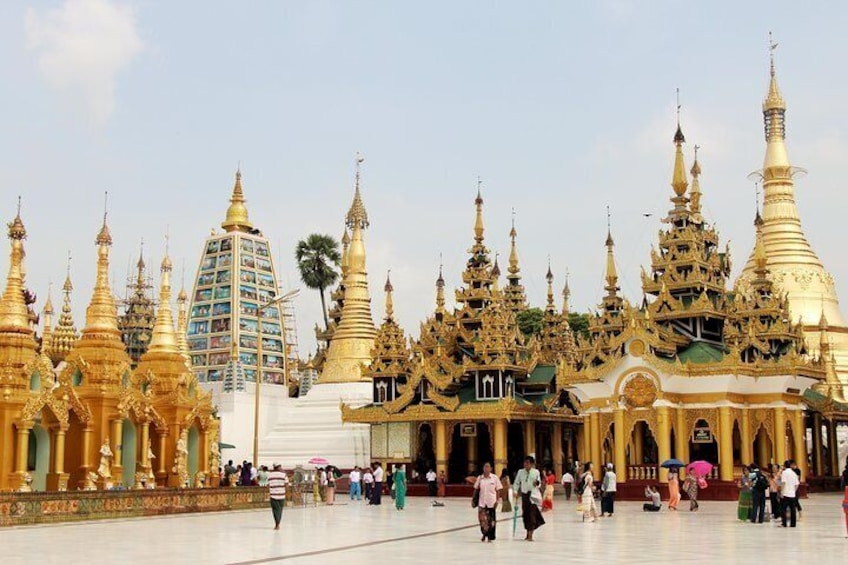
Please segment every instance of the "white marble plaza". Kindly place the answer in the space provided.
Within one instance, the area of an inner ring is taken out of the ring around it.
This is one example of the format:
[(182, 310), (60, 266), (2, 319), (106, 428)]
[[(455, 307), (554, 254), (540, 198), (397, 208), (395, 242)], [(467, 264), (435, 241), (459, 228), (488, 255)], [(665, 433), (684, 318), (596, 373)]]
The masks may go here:
[(510, 517), (499, 514), (498, 539), (492, 544), (481, 544), (475, 513), (466, 500), (452, 499), (442, 508), (430, 507), (426, 498), (411, 499), (406, 510), (398, 513), (389, 503), (377, 508), (340, 500), (336, 506), (285, 510), (283, 530), (273, 532), (270, 510), (204, 514), (0, 529), (2, 564), (202, 563), (207, 564), (295, 563), (302, 564), (346, 563), (436, 564), (471, 563), (503, 564), (531, 560), (537, 563), (627, 563), (638, 564), (677, 563), (813, 563), (817, 565), (848, 563), (848, 544), (840, 495), (817, 495), (803, 502), (805, 511), (797, 529), (784, 529), (771, 524), (755, 525), (735, 521), (735, 503), (704, 502), (700, 513), (687, 512), (648, 514), (641, 512), (641, 503), (618, 503), (615, 518), (583, 525), (574, 505), (559, 498), (533, 543), (524, 542), (521, 524), (513, 538)]

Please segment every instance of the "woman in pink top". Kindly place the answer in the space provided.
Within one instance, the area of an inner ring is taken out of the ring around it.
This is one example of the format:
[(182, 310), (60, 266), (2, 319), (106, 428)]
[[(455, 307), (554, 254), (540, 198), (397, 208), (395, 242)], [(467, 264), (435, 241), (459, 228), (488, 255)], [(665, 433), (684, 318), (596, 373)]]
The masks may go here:
[(492, 472), (492, 468), (489, 463), (485, 463), (483, 467), (483, 474), (477, 477), (474, 487), (479, 491), (478, 514), (482, 535), (481, 542), (491, 541), (495, 540), (496, 522), (496, 510), (499, 490), (502, 486), (500, 481)]

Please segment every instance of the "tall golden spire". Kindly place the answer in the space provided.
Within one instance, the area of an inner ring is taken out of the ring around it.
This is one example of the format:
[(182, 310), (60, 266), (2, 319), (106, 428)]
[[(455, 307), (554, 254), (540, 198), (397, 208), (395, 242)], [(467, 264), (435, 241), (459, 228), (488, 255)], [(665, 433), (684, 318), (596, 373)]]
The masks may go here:
[(690, 173), (692, 176), (692, 182), (689, 194), (690, 206), (691, 213), (694, 220), (700, 220), (701, 206), (701, 195), (700, 182), (699, 178), (701, 173), (701, 170), (698, 159), (698, 155), (699, 145), (694, 145), (694, 161)]
[(346, 227), (345, 227), (343, 235), (341, 239), (342, 245), (341, 269), (342, 277), (342, 282), (346, 276), (349, 270), (349, 258), (350, 236), (348, 231)]
[(508, 270), (509, 274), (514, 276), (519, 274), (520, 271), (518, 259), (518, 255), (516, 245), (516, 241), (517, 233), (515, 228), (514, 211), (513, 212), (513, 216), (511, 229), (509, 234), (511, 241), (511, 247), (509, 259), (509, 265)]
[(78, 338), (77, 331), (72, 317), (71, 294), (73, 287), (70, 275), (70, 266), (71, 256), (69, 252), (68, 259), (67, 272), (63, 287), (63, 303), (60, 316), (56, 327), (52, 335), (52, 340), (50, 350), (50, 357), (54, 364), (61, 362), (72, 349)]
[(476, 213), (475, 223), (474, 227), (475, 241), (479, 244), (483, 243), (484, 237), (483, 206), (483, 199), (481, 195), (481, 189), (482, 181), (478, 176), (477, 188), (478, 187), (477, 195), (475, 199)]
[(445, 295), (444, 291), (445, 285), (445, 281), (443, 275), (443, 268), (440, 261), (439, 269), (439, 273), (438, 277), (436, 281), (436, 312), (440, 314), (445, 313)]
[[(766, 146), (763, 168), (760, 172), (764, 195), (762, 213), (762, 242), (772, 280), (779, 281), (780, 291), (786, 293), (793, 322), (803, 321), (808, 330), (815, 331), (813, 325), (824, 308), (831, 325), (842, 327), (844, 324), (832, 275), (827, 271), (806, 239), (795, 201), (794, 176), (800, 170), (790, 164), (785, 139), (785, 114), (787, 106), (778, 87), (774, 61), (774, 52), (777, 45), (769, 36), (770, 65), (768, 94), (762, 105)], [(743, 286), (756, 278), (756, 244), (740, 277)], [(848, 371), (848, 339), (844, 351), (837, 354), (841, 372)], [(807, 338), (816, 339), (811, 333)]]
[(387, 273), (387, 277), (386, 282), (384, 286), (385, 296), (385, 320), (392, 320), (394, 315), (393, 310), (393, 287), (391, 283), (390, 276), (391, 269)]
[(569, 314), (570, 310), (569, 305), (569, 301), (571, 292), (569, 286), (569, 272), (566, 268), (565, 283), (562, 293), (563, 303), (562, 310), (562, 314), (566, 316)]
[(235, 177), (235, 182), (230, 202), (230, 206), (228, 207), (225, 220), (221, 223), (222, 228), (228, 232), (236, 231), (245, 232), (249, 232), (253, 230), (253, 225), (249, 220), (248, 212), (242, 188), (241, 179), (242, 175), (239, 167), (236, 172)]
[(610, 296), (615, 295), (619, 289), (618, 284), (618, 279), (613, 250), (614, 246), (614, 241), (611, 235), (611, 230), (609, 224), (609, 210), (608, 212), (608, 232), (605, 244), (607, 250), (606, 261), (605, 278), (606, 284), (605, 288)]
[(55, 312), (52, 302), (52, 283), (49, 283), (48, 288), (48, 296), (42, 311), (43, 325), (41, 340), (41, 353), (50, 356), (51, 347), (52, 345), (53, 323), (53, 316)]
[(360, 178), (361, 165), (364, 160), (360, 154), (356, 154), (356, 167), (355, 190), (353, 201), (345, 219), (346, 226), (351, 230), (350, 243), (347, 254), (348, 267), (343, 280), (344, 296), (340, 318), (330, 340), (320, 381), (326, 383), (339, 382), (355, 382), (363, 379), (362, 366), (370, 363), (372, 349), (377, 332), (372, 319), (366, 264), (366, 252), (363, 232), (369, 225), (368, 216), (361, 197)]
[(674, 137), (674, 143), (676, 147), (672, 181), (671, 185), (677, 197), (683, 197), (688, 187), (688, 183), (683, 155), (682, 146), (686, 141), (679, 122)]
[(151, 340), (148, 351), (159, 353), (181, 353), (178, 347), (171, 304), (171, 281), (172, 263), (166, 250), (160, 269), (160, 280), (159, 307), (157, 312)]
[(555, 311), (553, 284), (554, 277), (551, 269), (550, 258), (548, 262), (548, 267), (546, 275), (547, 287), (547, 309), (552, 312)]
[(81, 340), (96, 340), (116, 342), (123, 348), (117, 323), (117, 308), (109, 281), (109, 256), (112, 239), (108, 226), (106, 213), (104, 213), (103, 223), (95, 242), (98, 248), (98, 256), (96, 280), (92, 297), (86, 311), (86, 323), (81, 333)]
[(11, 251), (10, 266), (8, 271), (5, 291), (0, 302), (0, 331), (8, 331), (33, 335), (29, 323), (27, 307), (24, 296), (24, 270), (23, 263), (25, 255), (23, 242), (28, 236), (20, 215), (20, 197), (18, 203), (18, 211), (13, 221), (8, 224), (8, 237), (11, 243)]
[(183, 283), (179, 292), (177, 300), (178, 306), (178, 312), (176, 332), (176, 340), (179, 352), (188, 363), (190, 359), (187, 337), (188, 319), (188, 300), (186, 291)]
[(500, 289), (499, 279), (501, 272), (498, 262), (498, 255), (496, 252), (494, 262), (491, 270), (492, 286), (492, 291), (497, 293)]

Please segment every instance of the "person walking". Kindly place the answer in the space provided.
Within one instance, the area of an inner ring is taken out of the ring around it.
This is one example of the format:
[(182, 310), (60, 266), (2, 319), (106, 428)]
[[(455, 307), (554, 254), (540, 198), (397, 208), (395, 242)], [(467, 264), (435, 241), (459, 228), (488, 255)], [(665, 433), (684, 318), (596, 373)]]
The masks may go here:
[(542, 474), (545, 487), (542, 504), (542, 512), (553, 510), (554, 485), (556, 480), (553, 472), (548, 469), (545, 469)]
[(752, 482), (750, 466), (743, 466), (742, 476), (738, 484), (740, 490), (739, 491), (737, 511), (737, 519), (741, 521), (746, 521), (750, 520), (752, 501)]
[(372, 501), (373, 491), (373, 486), (374, 480), (372, 470), (370, 466), (365, 468), (362, 479), (364, 486), (364, 496), (366, 501), (370, 505)]
[(334, 501), (336, 481), (336, 470), (332, 467), (327, 467), (325, 473), (325, 479), (326, 483), (325, 488), (325, 503), (328, 505), (334, 505)]
[(444, 498), (446, 495), (446, 474), (443, 470), (439, 472), (437, 482), (437, 494), (438, 498)]
[(279, 530), (280, 526), (286, 493), (286, 487), (288, 484), (288, 477), (281, 469), (280, 464), (274, 463), (272, 466), (272, 470), (268, 475), (268, 483), (270, 499), (270, 503), (273, 517), (275, 523), (274, 530)]
[(592, 471), (592, 463), (588, 462), (584, 464), (584, 471), (581, 476), (578, 486), (578, 493), (581, 497), (581, 502), (583, 510), (583, 522), (590, 518), (592, 523), (597, 522), (597, 509), (594, 497), (594, 479)]
[(483, 466), (483, 473), (477, 477), (473, 488), (478, 491), (478, 502), (477, 506), (478, 514), (478, 518), (482, 535), (481, 542), (490, 542), (495, 540), (496, 536), (496, 510), (498, 497), (498, 493), (501, 488), (501, 481), (491, 472), (492, 468), (490, 463), (486, 462)]
[(405, 468), (405, 465), (401, 464), (400, 466), (396, 466), (393, 473), (393, 478), (395, 505), (397, 510), (404, 510), (407, 490), (407, 480)]
[(350, 493), (350, 499), (352, 500), (361, 501), (361, 474), (360, 469), (357, 465), (349, 474), (349, 481), (350, 485), (349, 489)]
[(780, 489), (779, 480), (779, 465), (772, 465), (770, 471), (768, 478), (769, 482), (769, 501), (772, 519), (775, 523), (780, 517), (780, 510), (781, 504), (779, 496)]
[(675, 511), (678, 509), (678, 505), (681, 499), (679, 477), (679, 468), (670, 468), (668, 474), (669, 504), (669, 509)]
[(535, 458), (529, 455), (524, 458), (524, 467), (518, 471), (513, 487), (514, 492), (521, 497), (522, 519), (526, 532), (525, 541), (532, 541), (535, 530), (544, 525), (545, 521), (539, 509), (541, 502), (541, 494), (539, 490), (541, 483), (541, 478), (539, 472), (535, 467)]
[(426, 474), (425, 477), (428, 487), (428, 494), (431, 499), (431, 501), (436, 499), (438, 490), (437, 479), (437, 474), (431, 467)]
[(565, 492), (566, 500), (570, 501), (573, 489), (575, 479), (573, 474), (571, 473), (571, 469), (567, 468), (563, 475), (561, 482)]
[(761, 471), (757, 465), (751, 465), (752, 505), (750, 513), (750, 519), (752, 523), (763, 523), (765, 515), (766, 496), (769, 489), (769, 480)]
[(601, 505), (601, 518), (605, 515), (612, 517), (614, 512), (614, 505), (617, 488), (617, 479), (612, 462), (608, 463), (606, 469), (602, 482), (601, 488), (602, 492)]
[(500, 479), (501, 485), (501, 491), (500, 491), (502, 499), (501, 512), (512, 512), (513, 508), (511, 499), (512, 491), (512, 486), (509, 475), (509, 470), (505, 467), (502, 471)]
[(793, 467), (796, 463), (792, 460), (787, 460), (784, 465), (784, 469), (781, 475), (781, 519), (783, 527), (787, 527), (787, 510), (790, 515), (790, 527), (796, 527), (797, 514), (797, 492), (800, 482), (796, 473)]
[(381, 466), (380, 462), (376, 462), (373, 474), (374, 483), (372, 489), (371, 505), (381, 505), (381, 500), (384, 472)]
[(698, 482), (698, 476), (693, 472), (689, 472), (686, 477), (683, 484), (683, 490), (689, 498), (690, 502), (690, 511), (694, 512), (699, 510), (699, 504), (697, 500), (699, 487)]

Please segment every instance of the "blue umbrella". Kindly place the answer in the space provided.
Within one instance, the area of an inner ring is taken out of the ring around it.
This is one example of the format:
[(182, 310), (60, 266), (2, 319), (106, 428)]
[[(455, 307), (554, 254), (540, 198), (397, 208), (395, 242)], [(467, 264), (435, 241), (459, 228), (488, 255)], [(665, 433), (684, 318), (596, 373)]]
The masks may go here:
[(661, 467), (666, 468), (679, 468), (687, 466), (685, 463), (675, 458), (664, 461), (661, 465)]

